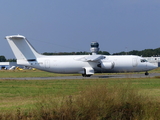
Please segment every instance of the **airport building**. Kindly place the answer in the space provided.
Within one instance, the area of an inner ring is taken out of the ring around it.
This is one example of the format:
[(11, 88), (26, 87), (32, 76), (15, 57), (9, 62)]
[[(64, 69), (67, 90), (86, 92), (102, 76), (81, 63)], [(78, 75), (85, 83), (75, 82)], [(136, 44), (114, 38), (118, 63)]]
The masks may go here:
[(4, 69), (7, 70), (14, 66), (18, 66), (16, 62), (0, 62), (0, 70)]
[(149, 62), (157, 65), (157, 63), (159, 68), (160, 66), (160, 57), (143, 57)]

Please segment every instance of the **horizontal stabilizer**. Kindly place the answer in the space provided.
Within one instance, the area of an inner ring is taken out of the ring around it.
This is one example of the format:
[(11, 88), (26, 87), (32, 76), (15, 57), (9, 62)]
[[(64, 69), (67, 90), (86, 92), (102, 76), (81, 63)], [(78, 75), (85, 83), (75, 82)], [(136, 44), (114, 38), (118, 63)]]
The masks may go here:
[(17, 39), (15, 40), (25, 39), (25, 37), (21, 35), (15, 35), (11, 36), (6, 36), (6, 39)]

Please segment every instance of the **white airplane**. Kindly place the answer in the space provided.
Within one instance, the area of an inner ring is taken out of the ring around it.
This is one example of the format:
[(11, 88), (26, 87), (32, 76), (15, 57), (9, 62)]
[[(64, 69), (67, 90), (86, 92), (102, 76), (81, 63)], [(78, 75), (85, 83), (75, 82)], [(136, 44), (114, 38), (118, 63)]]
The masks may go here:
[(81, 76), (88, 77), (96, 73), (105, 73), (126, 72), (136, 72), (145, 71), (145, 75), (148, 75), (148, 71), (156, 68), (158, 67), (153, 64), (148, 62), (143, 58), (139, 56), (131, 55), (114, 55), (116, 56), (108, 55), (97, 55), (99, 54), (93, 55), (57, 55), (49, 56), (40, 54), (36, 51), (25, 37), (21, 35), (14, 35), (10, 36), (6, 36), (6, 38), (17, 60), (17, 64), (32, 67), (45, 71), (57, 73), (64, 73), (68, 74), (72, 73), (79, 73), (83, 75)]

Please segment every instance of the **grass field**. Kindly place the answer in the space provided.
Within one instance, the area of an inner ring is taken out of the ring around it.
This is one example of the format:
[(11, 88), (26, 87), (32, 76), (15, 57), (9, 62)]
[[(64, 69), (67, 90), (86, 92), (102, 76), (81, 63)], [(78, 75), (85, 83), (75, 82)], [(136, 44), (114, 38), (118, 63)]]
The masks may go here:
[[(34, 70), (21, 70), (23, 71), (15, 70), (1, 70), (0, 73), (0, 78), (14, 78), (29, 77), (47, 77), (62, 76), (69, 76), (70, 74), (58, 74), (47, 72), (42, 71), (38, 70), (32, 71)], [(81, 75), (79, 74), (71, 74), (73, 75)]]
[[(81, 74), (59, 74), (47, 72), (42, 71), (35, 69), (37, 70), (21, 70), (23, 71), (19, 70), (0, 70), (0, 78), (14, 78), (29, 77), (48, 77), (63, 76), (81, 76)], [(97, 75), (106, 75), (121, 74), (132, 74), (130, 73), (101, 73)], [(151, 73), (160, 73), (160, 68), (158, 68), (156, 69), (148, 72)], [(141, 72), (139, 73), (143, 73), (145, 72)]]
[[(73, 119), (82, 120), (93, 119), (97, 120), (98, 119), (144, 119), (160, 119), (160, 115), (158, 115), (160, 108), (160, 80), (158, 76), (154, 78), (122, 78), (124, 79), (116, 78), (90, 79), (68, 80), (9, 80), (11, 79), (4, 80), (0, 80), (0, 119), (65, 119), (69, 120)], [(45, 72), (37, 70), (35, 71), (28, 71), (0, 71), (1, 78), (24, 77), (41, 77), (64, 76), (64, 75)], [(159, 72), (160, 70), (156, 69), (156, 70), (150, 72)]]

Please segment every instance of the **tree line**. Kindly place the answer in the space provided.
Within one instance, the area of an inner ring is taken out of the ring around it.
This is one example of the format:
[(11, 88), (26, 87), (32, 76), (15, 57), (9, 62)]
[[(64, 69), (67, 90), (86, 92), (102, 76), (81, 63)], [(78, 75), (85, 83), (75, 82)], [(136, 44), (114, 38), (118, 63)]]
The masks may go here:
[(144, 57), (150, 57), (155, 56), (153, 57), (160, 56), (160, 48), (155, 48), (157, 49), (146, 49), (141, 51), (135, 50), (127, 52), (123, 52), (125, 51), (119, 53), (115, 53), (112, 55), (127, 55), (125, 54), (130, 55), (136, 55)]
[[(124, 51), (117, 53), (110, 54), (109, 52), (105, 51), (99, 51), (98, 54), (105, 55), (136, 55), (144, 57), (148, 57), (155, 56), (153, 57), (158, 56), (160, 56), (160, 48), (155, 48), (157, 49), (146, 49), (141, 51), (135, 50), (134, 50), (127, 52)], [(57, 53), (45, 52), (41, 54), (45, 55), (86, 55), (91, 54), (91, 52), (87, 52), (86, 51), (82, 52), (61, 52)], [(0, 62), (16, 62), (16, 59), (6, 59), (5, 56), (1, 55), (0, 58)]]
[[(134, 50), (127, 52), (124, 51), (117, 53), (110, 54), (109, 52), (105, 51), (99, 51), (98, 54), (105, 55), (136, 55), (144, 57), (159, 56), (160, 56), (160, 48), (155, 48), (157, 49), (146, 49), (141, 51), (135, 50)], [(92, 53), (90, 52), (66, 52), (52, 53), (50, 53), (46, 52), (42, 54), (47, 55), (87, 55)]]
[(16, 62), (16, 59), (6, 59), (5, 56), (1, 55), (0, 58), (0, 62)]
[[(93, 54), (91, 52), (87, 52), (83, 51), (85, 52), (64, 52), (54, 53), (50, 53), (46, 52), (42, 54), (44, 55), (84, 55)], [(99, 51), (98, 54), (106, 55), (110, 55), (110, 53), (105, 51)]]

